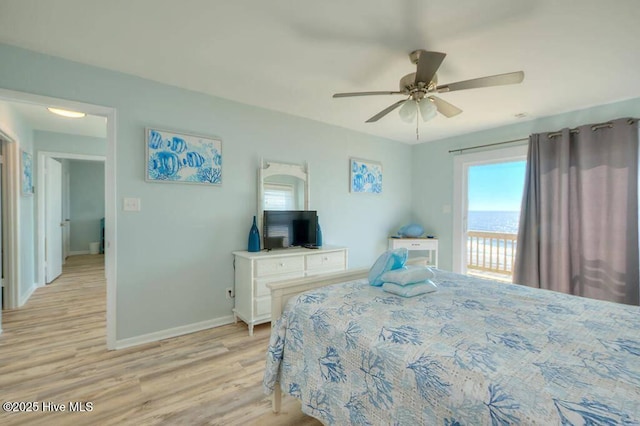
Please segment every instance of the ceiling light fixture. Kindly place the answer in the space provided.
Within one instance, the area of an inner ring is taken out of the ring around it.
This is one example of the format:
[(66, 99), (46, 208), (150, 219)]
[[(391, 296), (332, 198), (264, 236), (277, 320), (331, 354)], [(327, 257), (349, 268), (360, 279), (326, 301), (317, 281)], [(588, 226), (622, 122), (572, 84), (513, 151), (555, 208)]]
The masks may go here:
[(436, 117), (437, 113), (437, 109), (433, 102), (430, 98), (426, 98), (418, 103), (421, 116), (423, 121), (427, 121), (432, 119)]
[(424, 123), (436, 117), (437, 113), (437, 108), (428, 96), (418, 100), (409, 99), (400, 107), (399, 112), (400, 118), (405, 122), (410, 123), (416, 120), (416, 139), (419, 140), (419, 123), (418, 112)]
[(62, 109), (50, 107), (47, 107), (48, 111), (55, 114), (65, 117), (70, 118), (82, 118), (86, 116), (86, 113)]
[(410, 101), (406, 101), (399, 109), (398, 113), (403, 122), (412, 123), (417, 115), (418, 103)]

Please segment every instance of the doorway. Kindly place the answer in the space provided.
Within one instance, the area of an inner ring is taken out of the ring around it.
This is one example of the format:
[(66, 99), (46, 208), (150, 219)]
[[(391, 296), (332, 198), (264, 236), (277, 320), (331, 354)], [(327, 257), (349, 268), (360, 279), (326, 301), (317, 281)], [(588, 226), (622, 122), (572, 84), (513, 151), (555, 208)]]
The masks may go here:
[[(84, 245), (86, 250), (81, 250), (77, 242), (71, 248), (71, 232), (70, 228), (74, 226), (71, 216), (71, 196), (69, 187), (65, 188), (65, 180), (70, 179), (68, 172), (70, 168), (69, 163), (105, 163), (106, 157), (94, 155), (42, 151), (38, 153), (38, 186), (47, 190), (38, 192), (38, 205), (45, 208), (38, 209), (37, 228), (38, 241), (37, 248), (39, 254), (37, 263), (38, 279), (39, 285), (49, 284), (62, 273), (62, 265), (66, 258), (64, 246), (68, 246), (68, 254), (89, 254), (89, 240)], [(95, 212), (91, 218), (93, 223), (86, 223), (86, 208), (82, 213), (82, 223), (76, 223), (76, 235), (79, 226), (83, 228), (92, 227), (94, 236), (91, 240), (99, 243), (99, 252), (104, 252), (104, 247), (101, 240), (101, 219)], [(86, 197), (95, 198), (95, 194), (87, 193)], [(85, 173), (85, 183), (89, 182)], [(65, 233), (69, 235), (65, 242)]]
[[(0, 89), (0, 100), (20, 104), (29, 104), (44, 109), (49, 106), (65, 109), (84, 112), (89, 115), (104, 117), (106, 121), (106, 154), (103, 159), (105, 166), (105, 213), (104, 228), (105, 266), (107, 302), (106, 323), (107, 349), (115, 349), (116, 335), (116, 263), (117, 247), (115, 238), (116, 234), (115, 161), (115, 108), (101, 106)], [(9, 308), (17, 307), (20, 281), (21, 262), (20, 258), (21, 250), (20, 233), (21, 226), (18, 216), (20, 200), (20, 184), (19, 180), (20, 166), (16, 152), (17, 148), (13, 146), (13, 152), (3, 166), (9, 177), (9, 182), (4, 182), (8, 188), (9, 207), (5, 205), (5, 219), (10, 225), (6, 228), (12, 231), (8, 238), (9, 242), (4, 246), (5, 260), (5, 286)], [(41, 268), (37, 268), (37, 276), (35, 281), (39, 284), (43, 282), (44, 275), (40, 275)], [(38, 247), (36, 259), (44, 259), (44, 251)], [(44, 235), (36, 233), (36, 241), (43, 241)], [(18, 145), (20, 141), (16, 142), (9, 145)]]
[(454, 159), (454, 198), (453, 261), (454, 273), (471, 274), (504, 281), (511, 281), (512, 267), (515, 256), (519, 213), (524, 183), (524, 175), (526, 163), (527, 145), (469, 154), (461, 154)]

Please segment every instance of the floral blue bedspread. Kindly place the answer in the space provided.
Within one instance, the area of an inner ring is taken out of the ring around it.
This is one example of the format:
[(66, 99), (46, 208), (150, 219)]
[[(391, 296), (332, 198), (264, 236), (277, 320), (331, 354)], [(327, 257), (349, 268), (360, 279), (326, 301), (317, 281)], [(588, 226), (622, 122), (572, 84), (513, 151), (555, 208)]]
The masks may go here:
[(301, 400), (303, 411), (327, 424), (344, 425), (497, 425), (520, 424), (563, 425), (640, 425), (640, 308), (599, 301), (438, 271), (434, 281), (439, 287), (437, 292), (408, 299), (386, 293), (362, 279), (306, 292), (291, 300), (282, 316), (273, 327), (263, 384), (266, 393), (271, 393), (278, 381), (283, 391)]

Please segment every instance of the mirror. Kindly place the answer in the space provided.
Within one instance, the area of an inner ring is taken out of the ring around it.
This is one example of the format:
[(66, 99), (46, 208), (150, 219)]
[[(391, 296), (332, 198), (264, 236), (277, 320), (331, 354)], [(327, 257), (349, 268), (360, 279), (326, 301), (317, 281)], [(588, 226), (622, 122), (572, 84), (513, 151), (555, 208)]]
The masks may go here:
[(263, 206), (263, 210), (306, 210), (304, 206), (304, 196), (305, 192), (304, 183), (301, 179), (288, 175), (273, 175), (263, 180), (263, 189), (264, 193)]
[(263, 234), (262, 222), (264, 210), (309, 210), (309, 169), (307, 163), (301, 165), (271, 162), (266, 162), (261, 159), (261, 164), (258, 170), (258, 210), (257, 214), (258, 226), (261, 238)]

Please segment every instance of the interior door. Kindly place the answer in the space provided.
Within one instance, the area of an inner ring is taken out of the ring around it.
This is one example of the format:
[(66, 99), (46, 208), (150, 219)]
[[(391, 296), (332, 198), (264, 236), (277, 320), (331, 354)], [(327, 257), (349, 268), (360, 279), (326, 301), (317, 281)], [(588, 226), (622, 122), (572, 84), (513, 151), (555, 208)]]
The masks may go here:
[(45, 250), (46, 272), (46, 283), (49, 284), (59, 276), (62, 272), (63, 251), (62, 236), (63, 228), (64, 224), (62, 220), (62, 166), (60, 162), (51, 158), (46, 158), (45, 192), (45, 207), (46, 237)]

